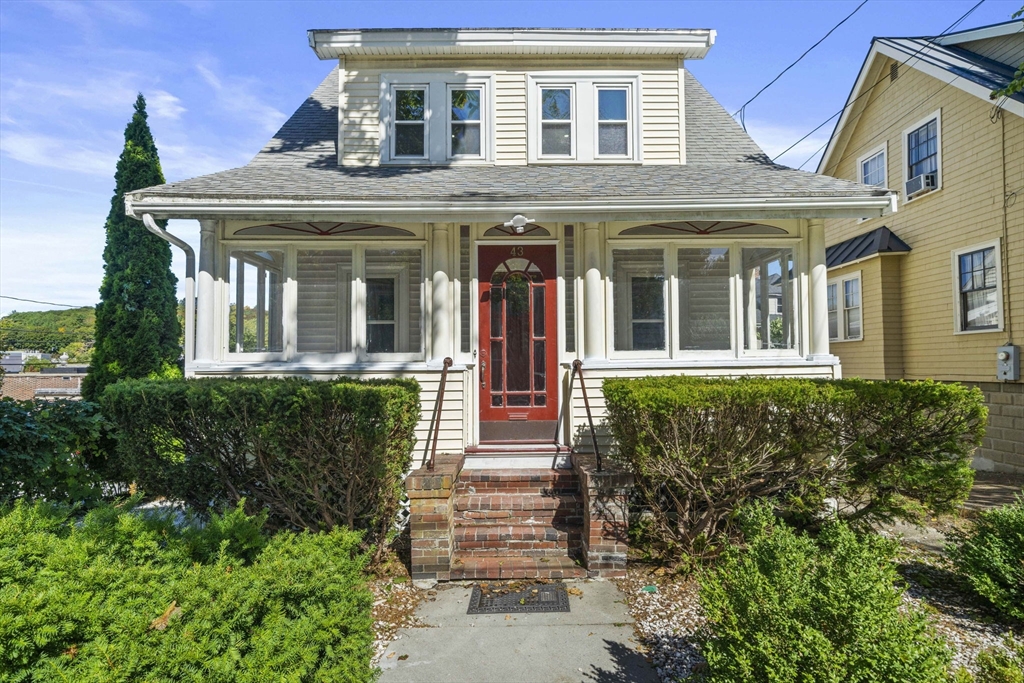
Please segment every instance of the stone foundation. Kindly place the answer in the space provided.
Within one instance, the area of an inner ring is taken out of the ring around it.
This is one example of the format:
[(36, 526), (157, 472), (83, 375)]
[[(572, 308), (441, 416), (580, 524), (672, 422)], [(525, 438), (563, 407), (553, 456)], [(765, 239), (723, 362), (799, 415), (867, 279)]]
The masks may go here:
[(589, 577), (612, 578), (625, 578), (628, 540), (628, 520), (629, 498), (634, 481), (633, 475), (606, 458), (602, 458), (602, 471), (598, 472), (595, 455), (577, 453), (572, 456), (573, 469), (578, 473), (583, 507), (582, 557)]
[(1024, 382), (964, 382), (965, 385), (978, 387), (982, 390), (989, 413), (988, 423), (982, 445), (975, 453), (974, 468), (980, 470), (1024, 474)]

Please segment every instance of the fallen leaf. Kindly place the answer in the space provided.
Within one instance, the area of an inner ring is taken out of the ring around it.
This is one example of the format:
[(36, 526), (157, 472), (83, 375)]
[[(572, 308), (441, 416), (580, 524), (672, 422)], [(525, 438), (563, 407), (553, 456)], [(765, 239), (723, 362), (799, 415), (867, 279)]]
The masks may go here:
[(407, 654), (403, 654), (398, 657), (398, 660), (401, 661), (407, 660), (409, 657), (409, 655)]
[(397, 654), (394, 652), (392, 652), (387, 655), (387, 658), (392, 658)]
[(158, 617), (151, 622), (150, 629), (153, 629), (161, 631), (166, 629), (171, 618), (181, 614), (182, 610), (179, 606), (178, 608), (176, 601), (172, 601), (170, 605), (160, 617)]
[(505, 620), (510, 620), (511, 618), (511, 616), (507, 614), (505, 616)]
[(567, 589), (567, 593), (571, 595), (582, 596), (584, 591), (576, 587), (571, 587)]

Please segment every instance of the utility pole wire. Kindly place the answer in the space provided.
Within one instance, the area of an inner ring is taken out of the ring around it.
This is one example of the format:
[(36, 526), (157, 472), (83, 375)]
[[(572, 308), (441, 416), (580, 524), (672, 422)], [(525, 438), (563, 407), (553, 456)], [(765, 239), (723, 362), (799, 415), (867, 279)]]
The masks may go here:
[(80, 306), (34, 300), (2, 295), (0, 295), (0, 298), (46, 305), (56, 306), (70, 308), (75, 308), (86, 307), (84, 306)]
[(859, 11), (869, 0), (863, 0), (854, 10), (831, 29), (827, 33), (804, 52), (797, 59), (784, 69), (774, 78), (741, 106), (732, 116), (741, 115), (741, 124), (745, 123), (745, 117), (744, 113), (745, 107), (751, 103), (761, 94), (771, 86), (826, 39), (836, 30)]

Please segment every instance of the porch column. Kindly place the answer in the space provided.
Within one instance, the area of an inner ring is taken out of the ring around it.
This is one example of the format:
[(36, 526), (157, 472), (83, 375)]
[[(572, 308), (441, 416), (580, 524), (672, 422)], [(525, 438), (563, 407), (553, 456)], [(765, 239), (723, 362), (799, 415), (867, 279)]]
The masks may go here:
[(440, 363), (444, 358), (452, 355), (451, 329), (452, 308), (449, 273), (449, 225), (444, 223), (431, 224), (432, 242), (432, 260), (433, 264), (431, 326), (432, 333), (431, 360)]
[(808, 262), (810, 274), (810, 289), (809, 296), (811, 329), (810, 334), (810, 356), (824, 356), (829, 354), (827, 298), (827, 269), (825, 255), (825, 228), (823, 219), (810, 219), (808, 227)]
[(214, 279), (217, 220), (205, 219), (200, 221), (200, 247), (197, 289), (197, 309), (195, 361), (208, 362), (214, 359), (215, 294)]
[(584, 359), (605, 358), (605, 313), (604, 290), (601, 266), (601, 252), (600, 227), (598, 223), (584, 223), (584, 265), (585, 269), (584, 284)]

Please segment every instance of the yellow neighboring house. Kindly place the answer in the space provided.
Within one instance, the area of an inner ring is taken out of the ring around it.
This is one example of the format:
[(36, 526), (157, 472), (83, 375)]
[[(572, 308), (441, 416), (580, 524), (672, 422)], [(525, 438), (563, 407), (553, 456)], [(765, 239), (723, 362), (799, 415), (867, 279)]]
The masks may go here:
[(841, 359), (844, 375), (878, 379), (936, 379), (980, 386), (990, 410), (988, 433), (975, 461), (976, 468), (1024, 473), (1024, 384), (1020, 377), (1020, 348), (1024, 333), (1024, 92), (992, 101), (989, 93), (1006, 85), (1024, 59), (1024, 21), (1013, 21), (933, 38), (875, 38), (817, 171), (822, 174), (898, 190), (899, 212), (879, 218), (826, 218), (830, 350)]

